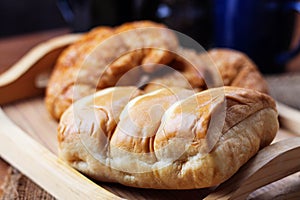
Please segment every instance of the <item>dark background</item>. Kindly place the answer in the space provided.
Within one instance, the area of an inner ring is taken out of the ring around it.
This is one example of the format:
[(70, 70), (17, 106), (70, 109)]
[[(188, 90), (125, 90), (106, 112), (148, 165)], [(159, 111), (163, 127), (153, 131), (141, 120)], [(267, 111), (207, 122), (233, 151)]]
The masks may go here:
[[(174, 0), (106, 0), (67, 0), (71, 2), (81, 2), (81, 4), (87, 4), (87, 2), (93, 2), (93, 4), (87, 6), (93, 10), (90, 14), (91, 19), (89, 24), (79, 22), (79, 26), (66, 22), (59, 9), (57, 3), (60, 0), (0, 0), (0, 38), (6, 39), (12, 36), (20, 35), (48, 30), (61, 29), (75, 31), (87, 31), (88, 28), (99, 25), (118, 25), (124, 22), (144, 19), (148, 19), (164, 23), (169, 27), (184, 33), (190, 36), (196, 40), (206, 48), (210, 48), (211, 44), (207, 41), (211, 41), (212, 33), (211, 17), (207, 8), (211, 5), (212, 0), (176, 0), (176, 5)], [(295, 24), (294, 35), (291, 42), (291, 48), (296, 47), (300, 39), (300, 15), (298, 14)], [(300, 56), (298, 56), (286, 64), (289, 71), (298, 71), (300, 68)], [(158, 10), (164, 10), (164, 5), (168, 5), (172, 11), (170, 15), (160, 16)], [(83, 10), (74, 8), (76, 12), (84, 14)]]
[(66, 23), (62, 17), (56, 4), (56, 0), (0, 0), (0, 37), (9, 36), (44, 30), (52, 29), (56, 28), (67, 27)]
[[(82, 32), (87, 31), (92, 27), (100, 25), (106, 25), (113, 26), (123, 24), (121, 23), (137, 20), (151, 20), (163, 23), (173, 29), (184, 33), (195, 39), (203, 45), (207, 47), (207, 43), (211, 38), (211, 25), (208, 12), (208, 7), (211, 0), (203, 0), (199, 1), (195, 0), (109, 0), (67, 0), (72, 7), (75, 17), (75, 22), (71, 22), (66, 19), (66, 14), (64, 18), (58, 6), (62, 9), (60, 2), (64, 2), (59, 0), (0, 0), (0, 37), (4, 37), (45, 30), (67, 27), (72, 31), (77, 32)], [(173, 12), (159, 12), (166, 11), (166, 6)]]

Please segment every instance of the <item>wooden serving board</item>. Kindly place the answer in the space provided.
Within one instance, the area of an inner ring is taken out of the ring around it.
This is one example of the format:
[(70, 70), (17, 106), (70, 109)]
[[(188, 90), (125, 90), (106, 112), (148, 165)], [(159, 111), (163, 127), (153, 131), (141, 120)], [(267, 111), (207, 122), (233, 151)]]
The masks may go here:
[[(69, 44), (76, 40), (79, 36), (66, 35), (36, 47), (4, 74), (0, 75), (0, 105), (18, 99), (17, 102), (4, 105), (0, 111), (0, 157), (15, 167), (51, 194), (60, 199), (155, 199), (245, 199), (246, 197), (254, 199), (273, 199), (277, 197), (294, 198), (300, 198), (300, 137), (292, 133), (282, 129), (278, 133), (274, 144), (261, 150), (258, 154), (245, 165), (230, 179), (216, 188), (212, 188), (189, 190), (161, 190), (132, 188), (113, 183), (94, 182), (67, 165), (57, 157), (57, 148), (56, 135), (57, 123), (50, 117), (46, 111), (42, 96), (21, 100), (26, 97), (38, 95), (44, 90), (43, 86), (44, 80), (42, 74), (50, 70), (60, 52)], [(290, 138), (288, 141), (283, 139)]]

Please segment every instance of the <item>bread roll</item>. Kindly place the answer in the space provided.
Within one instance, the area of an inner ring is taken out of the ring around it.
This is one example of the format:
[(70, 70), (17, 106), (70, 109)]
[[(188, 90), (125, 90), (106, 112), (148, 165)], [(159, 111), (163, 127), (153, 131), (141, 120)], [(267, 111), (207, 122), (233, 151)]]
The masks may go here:
[(210, 89), (197, 93), (181, 88), (166, 88), (144, 94), (138, 89), (134, 87), (113, 87), (99, 91), (92, 95), (77, 101), (64, 112), (61, 118), (58, 131), (59, 147), (59, 156), (69, 164), (85, 174), (99, 181), (115, 182), (134, 187), (164, 189), (190, 189), (216, 186), (229, 178), (260, 149), (271, 143), (278, 129), (277, 113), (275, 103), (271, 97), (267, 95), (254, 90), (232, 87), (223, 87)]

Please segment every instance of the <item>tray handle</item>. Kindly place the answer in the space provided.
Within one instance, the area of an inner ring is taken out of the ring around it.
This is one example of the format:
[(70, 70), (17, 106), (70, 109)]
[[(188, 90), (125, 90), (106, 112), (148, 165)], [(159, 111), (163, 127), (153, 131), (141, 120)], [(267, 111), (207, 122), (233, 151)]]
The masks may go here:
[(227, 181), (222, 184), (212, 193), (205, 198), (205, 200), (211, 200), (246, 199), (248, 195), (257, 189), (270, 183), (274, 182), (292, 174), (296, 172), (300, 171), (300, 137), (295, 137), (280, 141), (262, 149), (256, 156), (249, 161), (232, 177)]
[(42, 43), (36, 46), (27, 53), (16, 63), (6, 71), (0, 74), (0, 105), (1, 105), (17, 100), (30, 97), (39, 95), (43, 93), (45, 89), (47, 82), (49, 76), (57, 59), (60, 54), (66, 47), (80, 38), (80, 34), (66, 34), (68, 35), (59, 36)]

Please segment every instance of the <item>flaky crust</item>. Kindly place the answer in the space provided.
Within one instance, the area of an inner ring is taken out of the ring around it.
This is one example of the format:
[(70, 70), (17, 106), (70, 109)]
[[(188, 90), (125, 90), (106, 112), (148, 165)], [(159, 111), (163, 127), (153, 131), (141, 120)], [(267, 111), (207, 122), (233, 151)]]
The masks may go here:
[(208, 88), (224, 86), (232, 86), (253, 89), (264, 93), (268, 93), (268, 86), (262, 75), (259, 71), (256, 65), (252, 62), (250, 58), (244, 54), (235, 50), (218, 48), (207, 51), (207, 53), (196, 53), (195, 51), (188, 49), (181, 49), (177, 51), (177, 54), (173, 60), (173, 61), (168, 65), (177, 70), (160, 77), (156, 77), (145, 89), (147, 91), (152, 91), (156, 89), (171, 86), (178, 86), (190, 89), (196, 89), (196, 91), (202, 91)]
[[(49, 82), (46, 93), (46, 105), (48, 110), (53, 117), (58, 120), (63, 112), (74, 102), (83, 97), (105, 88), (117, 85), (136, 85), (142, 82), (143, 77), (146, 75), (150, 77), (144, 89), (148, 92), (161, 88), (168, 87), (181, 87), (197, 91), (201, 91), (211, 87), (232, 86), (248, 88), (267, 93), (267, 85), (254, 63), (245, 55), (237, 51), (222, 49), (217, 49), (201, 54), (189, 49), (180, 48), (176, 37), (172, 31), (167, 29), (164, 25), (146, 21), (127, 23), (115, 28), (107, 27), (98, 27), (87, 33), (78, 41), (65, 50), (59, 58)], [(160, 65), (165, 65), (173, 69), (166, 73), (164, 68)]]
[[(144, 65), (144, 70), (150, 72), (154, 70), (153, 67), (156, 63), (164, 64), (170, 62), (173, 56), (167, 52), (171, 51), (175, 51), (178, 47), (177, 39), (174, 34), (163, 25), (148, 21), (141, 21), (139, 22), (127, 23), (115, 28), (105, 27), (100, 27), (96, 28), (84, 35), (81, 39), (70, 46), (62, 53), (58, 60), (50, 79), (46, 93), (46, 105), (48, 110), (54, 118), (59, 119), (64, 110), (73, 102), (98, 90), (114, 85), (124, 73), (139, 65)], [(140, 77), (140, 72), (137, 70), (132, 73), (128, 79), (127, 85), (133, 85), (137, 82), (136, 77)]]
[(166, 189), (187, 189), (208, 187), (218, 185), (229, 178), (261, 148), (271, 143), (278, 129), (277, 114), (274, 101), (269, 96), (254, 90), (231, 87), (222, 87), (208, 90), (198, 93), (181, 88), (160, 89), (150, 93), (144, 94), (138, 89), (134, 87), (115, 87), (106, 89), (78, 101), (66, 110), (61, 119), (58, 131), (60, 157), (75, 168), (97, 180), (115, 182), (134, 187)]
[(264, 93), (268, 93), (268, 86), (262, 75), (259, 71), (257, 67), (251, 59), (243, 53), (234, 50), (228, 49), (213, 49), (208, 51), (208, 56), (219, 71), (221, 76), (223, 80), (223, 84), (226, 86), (232, 86), (253, 89)]

